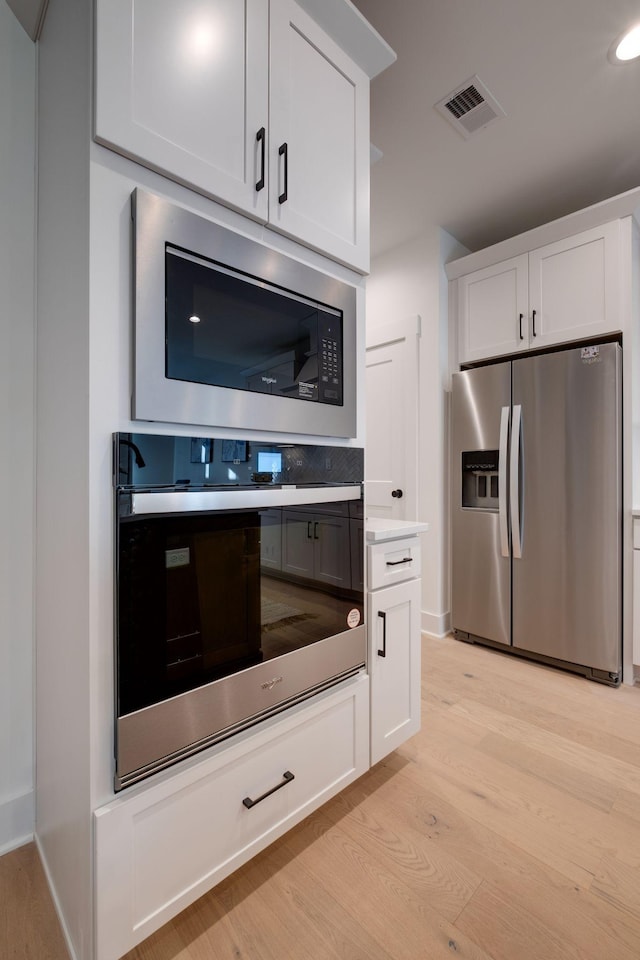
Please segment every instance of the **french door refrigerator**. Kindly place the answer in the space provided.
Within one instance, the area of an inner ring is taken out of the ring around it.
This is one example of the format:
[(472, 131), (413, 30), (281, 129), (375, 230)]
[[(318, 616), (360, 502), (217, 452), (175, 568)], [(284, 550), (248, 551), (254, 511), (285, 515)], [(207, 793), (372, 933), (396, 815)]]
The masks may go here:
[(452, 629), (460, 639), (482, 642), (579, 672), (595, 680), (615, 685), (621, 681), (621, 347), (615, 342), (514, 359), (453, 374), (452, 393)]

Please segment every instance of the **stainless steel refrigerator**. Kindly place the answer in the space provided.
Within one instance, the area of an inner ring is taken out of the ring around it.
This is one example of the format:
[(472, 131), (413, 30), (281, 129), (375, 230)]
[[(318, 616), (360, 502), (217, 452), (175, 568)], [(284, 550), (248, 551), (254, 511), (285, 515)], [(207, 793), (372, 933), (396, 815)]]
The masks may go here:
[(621, 457), (621, 347), (615, 342), (520, 358), (456, 373), (452, 385), (452, 628), (460, 639), (482, 642), (584, 673), (589, 678), (616, 685), (621, 679)]

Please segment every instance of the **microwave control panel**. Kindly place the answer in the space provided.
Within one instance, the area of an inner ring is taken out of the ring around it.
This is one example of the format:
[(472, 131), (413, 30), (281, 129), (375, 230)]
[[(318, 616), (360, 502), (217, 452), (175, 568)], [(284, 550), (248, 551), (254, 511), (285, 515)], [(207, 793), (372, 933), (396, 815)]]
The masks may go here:
[(342, 363), (341, 340), (341, 321), (327, 316), (324, 324), (322, 315), (319, 319), (319, 345), (318, 398), (320, 402), (342, 404)]

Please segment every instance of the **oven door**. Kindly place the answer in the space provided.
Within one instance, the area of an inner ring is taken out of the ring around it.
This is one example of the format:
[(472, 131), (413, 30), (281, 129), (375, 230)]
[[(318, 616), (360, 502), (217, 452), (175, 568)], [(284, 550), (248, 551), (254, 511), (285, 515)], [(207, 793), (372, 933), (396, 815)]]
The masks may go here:
[(118, 493), (116, 789), (256, 721), (364, 667), (366, 653), (362, 573), (363, 538), (360, 484), (339, 487)]

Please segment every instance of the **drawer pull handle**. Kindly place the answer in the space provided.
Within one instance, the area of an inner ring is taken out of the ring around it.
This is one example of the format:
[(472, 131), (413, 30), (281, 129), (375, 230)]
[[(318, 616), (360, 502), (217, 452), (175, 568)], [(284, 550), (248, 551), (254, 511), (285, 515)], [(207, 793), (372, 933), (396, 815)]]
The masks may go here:
[(383, 624), (383, 637), (382, 650), (378, 649), (377, 653), (379, 657), (386, 658), (386, 612), (382, 611), (378, 611), (378, 617), (382, 618)]
[(406, 557), (402, 559), (397, 561), (386, 561), (386, 566), (394, 566), (408, 563), (412, 562), (413, 557)]
[(295, 779), (294, 774), (289, 771), (285, 771), (283, 775), (283, 780), (275, 786), (257, 798), (255, 800), (249, 797), (245, 797), (242, 802), (245, 807), (249, 809), (256, 805)]

